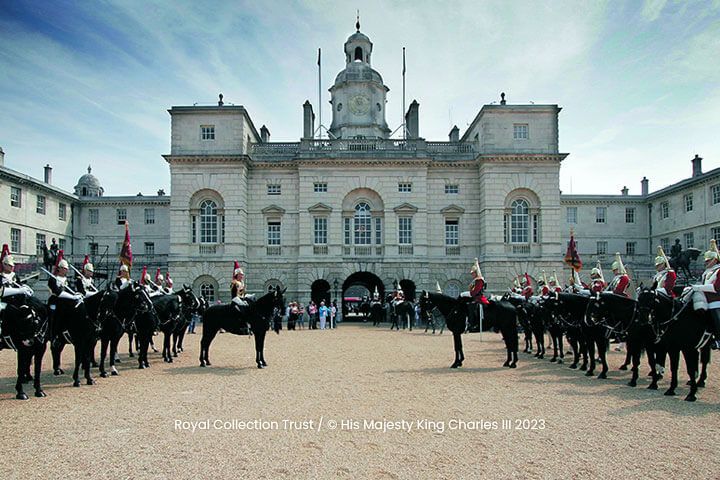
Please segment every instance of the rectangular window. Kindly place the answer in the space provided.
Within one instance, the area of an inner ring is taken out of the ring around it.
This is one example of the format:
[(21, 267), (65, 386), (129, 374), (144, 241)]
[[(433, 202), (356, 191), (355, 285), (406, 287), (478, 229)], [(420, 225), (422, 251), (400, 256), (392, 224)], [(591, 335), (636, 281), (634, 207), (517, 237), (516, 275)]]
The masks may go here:
[(521, 139), (525, 140), (529, 138), (529, 128), (528, 124), (513, 124), (513, 139)]
[(46, 235), (44, 234), (38, 234), (40, 233), (36, 234), (36, 251), (39, 256), (43, 253), (43, 249), (46, 245)]
[(660, 205), (660, 216), (663, 220), (669, 217), (669, 202), (665, 201), (667, 202), (662, 202)]
[(398, 225), (398, 244), (403, 245), (412, 245), (412, 217), (400, 217)]
[(315, 217), (314, 220), (314, 244), (319, 245), (327, 245), (327, 218), (321, 217)]
[(225, 241), (225, 215), (220, 215), (222, 216), (219, 216), (221, 224), (221, 230), (220, 235), (221, 233), (220, 242), (220, 243), (224, 243)]
[(144, 245), (144, 251), (145, 255), (154, 255), (155, 253), (155, 247), (154, 242), (145, 242)]
[(539, 243), (539, 215), (537, 214), (533, 214), (532, 219), (533, 223), (532, 228), (533, 226), (533, 243)]
[(44, 215), (46, 214), (46, 197), (42, 195), (37, 195), (37, 198), (36, 213)]
[(660, 243), (662, 247), (665, 252), (670, 252), (670, 243), (669, 238), (661, 238), (660, 241)]
[(67, 208), (66, 204), (62, 203), (59, 203), (58, 214), (58, 219), (62, 221), (66, 221), (67, 219)]
[(144, 210), (145, 224), (154, 224), (155, 222), (155, 209), (153, 208), (146, 208)]
[(192, 231), (191, 233), (192, 243), (197, 243), (197, 216), (193, 215), (191, 219), (191, 223), (192, 225), (191, 227)]
[(268, 221), (267, 226), (267, 246), (277, 246), (281, 245), (281, 223), (276, 221)]
[(20, 188), (16, 187), (11, 187), (10, 198), (10, 202), (12, 207), (15, 207), (20, 208), (21, 206), (21, 194), (22, 192)]
[(376, 217), (375, 220), (375, 242), (378, 246), (382, 244), (382, 223), (381, 225), (382, 220), (380, 217)]
[(267, 195), (281, 195), (281, 185), (279, 184), (268, 184), (267, 187)]
[(21, 233), (20, 229), (11, 228), (10, 235), (10, 251), (13, 253), (20, 253), (21, 249)]
[(607, 209), (606, 207), (596, 207), (596, 223), (606, 223), (606, 219)]
[(94, 257), (98, 255), (99, 253), (99, 244), (97, 243), (89, 243), (89, 248), (90, 256)]
[(372, 240), (371, 233), (371, 222), (372, 218), (368, 215), (356, 215), (354, 219), (354, 245), (370, 245)]
[(445, 220), (445, 246), (459, 246), (459, 220)]
[(99, 209), (89, 209), (89, 223), (95, 225), (99, 223)]
[(406, 182), (402, 182), (398, 183), (398, 192), (403, 193), (411, 193), (412, 191), (412, 183)]
[(686, 212), (691, 212), (693, 209), (693, 195), (694, 194), (691, 193), (684, 195), (683, 200)]
[(459, 194), (459, 185), (455, 184), (446, 184), (445, 187), (445, 194)]
[(213, 125), (201, 125), (201, 139), (204, 140), (214, 140), (215, 138), (215, 126)]
[(509, 217), (508, 213), (503, 216), (503, 226), (504, 242), (508, 244), (510, 240), (509, 235), (508, 221)]
[(625, 212), (625, 222), (628, 223), (635, 223), (635, 208), (633, 207), (626, 207)]
[(314, 185), (314, 193), (327, 193), (328, 185), (326, 182), (315, 182)]
[(65, 251), (66, 245), (66, 240), (63, 238), (59, 238), (58, 240), (58, 244), (59, 250), (61, 250)]
[(711, 199), (712, 205), (720, 204), (720, 184), (711, 187)]
[(566, 212), (566, 220), (568, 224), (576, 224), (577, 222), (577, 207), (567, 207)]
[(691, 232), (690, 233), (686, 233), (683, 235), (684, 239), (685, 248), (694, 248), (694, 234), (695, 233)]
[(117, 224), (120, 225), (124, 225), (127, 219), (127, 210), (124, 208), (118, 208), (117, 210), (116, 208)]
[(599, 255), (606, 255), (607, 253), (607, 249), (608, 245), (607, 241), (598, 241), (596, 244), (596, 254)]
[(344, 223), (344, 244), (346, 245), (350, 245), (351, 243), (351, 218), (347, 217), (343, 219)]
[(516, 213), (515, 211), (511, 214), (510, 223), (510, 239), (511, 243), (521, 243), (525, 244), (529, 243), (529, 216), (525, 213)]
[(711, 230), (710, 238), (713, 239), (715, 239), (717, 243), (720, 243), (720, 226), (718, 227), (712, 227)]
[(633, 242), (626, 242), (626, 255), (635, 255), (636, 253), (636, 242), (632, 241)]

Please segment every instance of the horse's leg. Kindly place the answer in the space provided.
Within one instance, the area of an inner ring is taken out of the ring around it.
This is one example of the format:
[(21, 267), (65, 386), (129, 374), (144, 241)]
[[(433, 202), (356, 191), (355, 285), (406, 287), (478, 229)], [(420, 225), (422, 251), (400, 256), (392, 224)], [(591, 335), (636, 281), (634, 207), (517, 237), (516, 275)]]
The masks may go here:
[(677, 377), (678, 375), (679, 357), (680, 353), (679, 350), (672, 350), (667, 352), (670, 358), (671, 378), (671, 383), (669, 388), (664, 394), (667, 396), (672, 396), (677, 395), (675, 391), (677, 387), (678, 381)]
[(457, 368), (461, 366), (462, 362), (460, 359), (460, 352), (462, 351), (462, 347), (461, 334), (453, 332), (453, 339), (455, 356), (455, 360), (453, 364), (452, 364), (450, 368)]
[(201, 340), (201, 355), (200, 359), (201, 363), (201, 366), (211, 366), (209, 358), (209, 351), (210, 345), (212, 341), (217, 334), (218, 330), (215, 326), (211, 326), (207, 324), (203, 324), (203, 332)]
[(607, 361), (607, 351), (609, 346), (608, 339), (604, 335), (598, 336), (598, 341), (597, 345), (599, 358), (602, 365), (602, 369), (600, 373), (597, 378), (600, 379), (606, 379), (609, 368)]
[(184, 337), (185, 336), (187, 332), (187, 328), (183, 327), (179, 333), (178, 335), (177, 348), (178, 352), (182, 352), (184, 351), (183, 347)]
[(624, 362), (619, 368), (619, 370), (621, 370), (625, 371), (632, 361), (631, 352), (630, 339), (629, 339), (627, 340), (626, 341), (626, 356)]
[(115, 376), (119, 375), (119, 374), (114, 364), (120, 360), (116, 358), (117, 356), (117, 349), (120, 338), (120, 336), (116, 336), (115, 338), (109, 338), (110, 348), (110, 355), (109, 362), (111, 371), (111, 375)]
[(85, 342), (85, 355), (82, 364), (87, 385), (94, 385), (95, 383), (91, 375), (91, 359), (94, 355), (94, 342), (92, 340)]
[[(106, 378), (108, 375), (104, 368), (105, 360), (107, 353), (109, 338), (104, 336), (101, 340), (101, 344), (100, 361), (99, 365), (100, 377)], [(112, 352), (111, 355), (112, 357)]]
[(696, 394), (697, 392), (697, 385), (696, 381), (699, 359), (699, 352), (694, 348), (691, 347), (683, 349), (683, 356), (685, 361), (687, 373), (688, 373), (690, 381), (690, 391), (685, 398), (686, 401), (693, 402), (697, 400)]
[(559, 347), (559, 356), (558, 363), (563, 365), (564, 361), (564, 334), (562, 330), (560, 330), (559, 333), (559, 341), (558, 339)]
[(51, 352), (53, 363), (53, 374), (57, 376), (65, 373), (61, 366), (61, 354), (64, 347), (64, 342), (58, 338), (60, 337), (55, 337), (51, 342)]
[(79, 374), (79, 369), (84, 358), (84, 352), (78, 348), (79, 339), (72, 339), (76, 342), (73, 345), (75, 355), (74, 364), (74, 369), (72, 377), (73, 379), (73, 387), (80, 387)]
[(128, 341), (129, 353), (129, 357), (134, 357), (133, 348), (133, 337), (134, 337), (133, 333), (129, 332), (128, 333)]
[(697, 386), (701, 388), (705, 387), (705, 382), (707, 378), (707, 366), (710, 362), (711, 350), (708, 344), (700, 351), (700, 359), (702, 366), (701, 373), (697, 382)]
[(266, 332), (263, 328), (259, 328), (254, 336), (255, 344), (256, 356), (256, 360), (257, 368), (261, 370), (263, 368), (268, 365), (264, 362), (263, 355), (264, 341)]
[(632, 366), (631, 371), (632, 375), (631, 379), (628, 383), (628, 386), (633, 387), (637, 386), (637, 382), (639, 375), (639, 369), (641, 357), (641, 349), (638, 341), (638, 346), (635, 342), (627, 341), (626, 346), (629, 355), (631, 353)]
[(589, 366), (587, 367), (587, 371), (584, 376), (590, 376), (594, 375), (595, 365), (595, 341), (589, 338), (587, 342), (587, 346), (589, 362)]
[(90, 361), (91, 365), (93, 368), (97, 368), (98, 364), (95, 357), (95, 350), (97, 343), (97, 339), (96, 339), (91, 342), (90, 347)]
[(556, 335), (556, 331), (554, 329), (550, 331), (553, 347), (553, 355), (549, 361), (552, 363), (556, 363), (558, 356), (558, 340)]
[(17, 368), (16, 395), (16, 399), (23, 400), (27, 400), (28, 398), (27, 394), (23, 391), (23, 384), (22, 380), (25, 374), (26, 370), (26, 360), (29, 356), (26, 351), (25, 347), (20, 347), (17, 351)]
[(35, 393), (35, 397), (41, 398), (46, 396), (45, 392), (42, 390), (41, 383), (41, 378), (42, 360), (46, 350), (46, 344), (44, 340), (34, 346), (33, 350), (34, 358), (34, 371), (35, 375), (34, 382)]
[(163, 355), (168, 363), (173, 363), (173, 360), (171, 350), (171, 342), (172, 330), (167, 330), (169, 331), (164, 332), (163, 343)]

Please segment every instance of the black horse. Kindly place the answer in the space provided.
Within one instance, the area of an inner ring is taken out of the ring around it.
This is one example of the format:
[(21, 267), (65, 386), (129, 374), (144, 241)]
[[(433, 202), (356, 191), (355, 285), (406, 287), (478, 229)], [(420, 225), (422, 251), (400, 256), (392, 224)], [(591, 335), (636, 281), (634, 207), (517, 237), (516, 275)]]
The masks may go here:
[[(2, 335), (0, 335), (0, 349), (14, 349), (17, 353), (17, 366), (16, 399), (27, 400), (28, 396), (23, 389), (23, 383), (33, 380), (36, 397), (46, 397), (41, 385), (41, 377), (42, 359), (46, 350), (49, 337), (49, 322), (47, 308), (41, 301), (34, 297), (25, 297), (25, 295), (14, 295), (5, 299), (6, 307), (0, 317)], [(34, 378), (30, 373), (31, 363), (34, 362)]]
[(590, 360), (590, 366), (585, 376), (593, 376), (595, 367), (595, 347), (597, 346), (599, 358), (603, 368), (597, 378), (606, 380), (608, 368), (606, 353), (611, 336), (621, 341), (626, 341), (629, 326), (633, 323), (636, 312), (636, 302), (632, 299), (609, 292), (602, 292), (589, 299), (583, 331), (586, 336)]
[(698, 258), (701, 253), (701, 250), (694, 248), (690, 248), (681, 251), (677, 256), (673, 257), (669, 260), (671, 266), (676, 272), (680, 272), (684, 274), (687, 281), (689, 281), (694, 278), (690, 270), (690, 263)]
[(544, 335), (545, 331), (545, 321), (542, 310), (537, 303), (520, 297), (507, 294), (504, 298), (515, 307), (519, 323), (523, 328), (525, 340), (525, 346), (524, 353), (532, 353), (532, 339), (534, 335), (537, 350), (533, 357), (544, 359), (545, 349)]
[(412, 331), (413, 323), (414, 323), (415, 311), (413, 304), (407, 300), (394, 305), (390, 304), (391, 320), (392, 318), (391, 330), (394, 328), (400, 329), (400, 325), (404, 330), (409, 323), (409, 330)]
[(232, 303), (212, 306), (203, 313), (203, 330), (200, 345), (200, 367), (210, 366), (209, 355), (210, 345), (220, 329), (238, 335), (246, 335), (249, 327), (252, 331), (255, 342), (257, 368), (261, 369), (267, 366), (264, 356), (264, 345), (265, 337), (270, 325), (270, 321), (276, 310), (284, 311), (284, 301), (283, 296), (285, 289), (281, 290), (277, 287), (240, 310)]
[(53, 361), (53, 370), (55, 375), (60, 375), (64, 373), (63, 369), (60, 367), (61, 353), (67, 343), (73, 343), (75, 358), (73, 377), (73, 387), (80, 387), (79, 374), (79, 369), (82, 364), (87, 385), (96, 384), (91, 376), (90, 363), (93, 352), (93, 348), (100, 331), (100, 325), (87, 314), (85, 302), (72, 299), (56, 298), (54, 303), (55, 311), (51, 316), (53, 320), (51, 324), (52, 328), (51, 349)]
[(207, 307), (207, 301), (196, 296), (188, 285), (183, 285), (183, 289), (179, 293), (181, 300), (181, 315), (176, 323), (175, 327), (172, 332), (172, 356), (177, 357), (179, 352), (183, 352), (183, 340), (193, 315), (197, 314), (201, 315)]
[[(710, 360), (710, 354), (707, 311), (694, 311), (691, 301), (673, 300), (668, 297), (659, 295), (652, 295), (645, 292), (638, 299), (638, 310), (643, 319), (649, 322), (656, 338), (657, 358), (663, 358), (666, 352), (670, 358), (671, 366), (671, 384), (665, 395), (671, 396), (676, 395), (676, 389), (678, 385), (678, 372), (680, 351), (683, 355), (689, 379), (690, 391), (686, 397), (685, 401), (695, 401), (698, 387), (704, 386), (707, 375), (705, 367)], [(698, 371), (700, 356), (702, 356), (703, 368), (700, 378), (696, 379)], [(657, 388), (657, 375), (649, 388)]]
[(552, 295), (543, 301), (543, 306), (548, 312), (551, 318), (551, 322), (557, 322), (564, 333), (573, 351), (573, 361), (568, 368), (577, 369), (581, 354), (584, 360), (580, 366), (580, 370), (586, 370), (588, 362), (588, 354), (587, 343), (583, 334), (582, 326), (587, 308), (589, 297), (573, 293), (560, 292), (556, 295)]
[[(443, 294), (423, 291), (420, 299), (421, 315), (427, 315), (433, 308), (437, 308), (445, 318), (448, 329), (452, 332), (455, 352), (455, 360), (450, 368), (459, 368), (464, 360), (461, 335), (466, 331), (467, 319), (469, 308), (476, 308), (476, 304), (468, 302), (472, 299), (463, 297), (455, 298)], [(483, 306), (484, 317), (488, 325), (502, 333), (507, 352), (507, 361), (502, 365), (511, 368), (516, 368), (517, 361), (518, 341), (516, 313), (513, 305), (504, 300), (494, 301), (490, 299), (489, 304)]]
[(378, 326), (385, 320), (386, 312), (385, 308), (381, 302), (377, 301), (371, 303), (370, 308), (370, 317), (372, 320), (373, 326)]

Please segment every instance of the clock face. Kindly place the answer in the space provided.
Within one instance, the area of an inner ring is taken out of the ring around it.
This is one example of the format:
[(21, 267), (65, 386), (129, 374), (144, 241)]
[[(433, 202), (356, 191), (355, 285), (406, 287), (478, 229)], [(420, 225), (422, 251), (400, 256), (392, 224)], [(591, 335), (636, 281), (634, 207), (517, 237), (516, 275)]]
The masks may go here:
[(362, 115), (368, 112), (370, 107), (370, 101), (367, 96), (361, 95), (356, 95), (350, 99), (349, 106), (352, 113), (356, 115)]

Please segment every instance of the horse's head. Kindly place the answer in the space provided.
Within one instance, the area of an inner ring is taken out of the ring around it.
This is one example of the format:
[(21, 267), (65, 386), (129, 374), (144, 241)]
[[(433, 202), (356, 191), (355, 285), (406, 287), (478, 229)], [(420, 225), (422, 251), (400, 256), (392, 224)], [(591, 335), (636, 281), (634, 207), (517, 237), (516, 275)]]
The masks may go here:
[(284, 311), (285, 305), (284, 298), (284, 294), (288, 287), (282, 289), (278, 286), (276, 286), (273, 291), (273, 307)]

